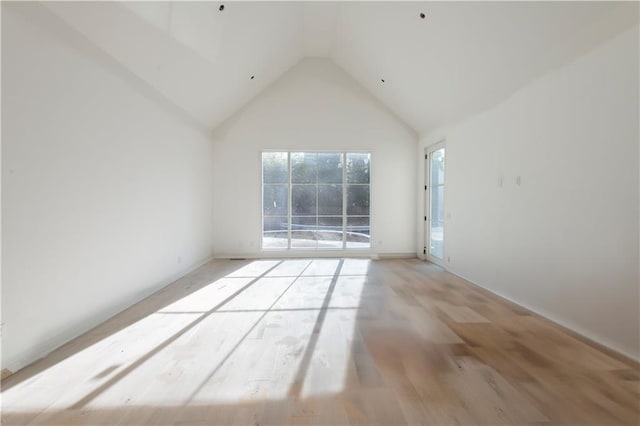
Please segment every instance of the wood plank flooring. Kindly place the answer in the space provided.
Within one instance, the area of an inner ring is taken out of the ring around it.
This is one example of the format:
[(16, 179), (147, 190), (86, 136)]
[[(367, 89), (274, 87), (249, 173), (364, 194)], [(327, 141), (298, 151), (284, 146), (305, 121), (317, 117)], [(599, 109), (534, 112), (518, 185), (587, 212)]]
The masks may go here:
[(371, 261), (364, 259), (298, 259), (294, 260), (214, 261), (181, 279), (2, 382), (2, 425), (141, 425), (145, 424), (214, 425), (390, 425), (413, 424), (438, 425), (639, 425), (640, 371), (636, 364), (595, 347), (542, 318), (478, 288), (436, 266), (416, 259)]

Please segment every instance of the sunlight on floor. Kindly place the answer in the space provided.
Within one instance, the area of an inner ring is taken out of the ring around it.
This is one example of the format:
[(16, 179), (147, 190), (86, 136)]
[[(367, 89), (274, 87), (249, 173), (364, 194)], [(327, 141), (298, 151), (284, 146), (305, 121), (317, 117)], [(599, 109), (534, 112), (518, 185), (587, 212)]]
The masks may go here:
[(3, 411), (8, 412), (66, 409), (99, 408), (121, 406), (195, 405), (211, 403), (235, 403), (248, 401), (315, 397), (339, 392), (344, 388), (363, 288), (366, 282), (370, 261), (365, 259), (306, 259), (302, 260), (261, 260), (251, 262), (199, 289), (166, 305), (136, 322), (104, 338), (18, 384), (2, 392)]

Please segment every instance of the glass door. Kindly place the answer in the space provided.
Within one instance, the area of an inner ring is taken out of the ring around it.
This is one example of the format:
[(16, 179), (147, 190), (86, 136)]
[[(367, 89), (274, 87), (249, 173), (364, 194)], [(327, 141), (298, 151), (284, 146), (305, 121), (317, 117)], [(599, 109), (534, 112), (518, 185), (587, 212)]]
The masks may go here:
[(439, 264), (444, 260), (444, 215), (445, 161), (445, 148), (443, 144), (439, 144), (435, 146), (427, 149), (426, 161), (427, 165), (427, 191), (425, 191), (426, 199), (426, 239), (425, 243), (428, 259)]

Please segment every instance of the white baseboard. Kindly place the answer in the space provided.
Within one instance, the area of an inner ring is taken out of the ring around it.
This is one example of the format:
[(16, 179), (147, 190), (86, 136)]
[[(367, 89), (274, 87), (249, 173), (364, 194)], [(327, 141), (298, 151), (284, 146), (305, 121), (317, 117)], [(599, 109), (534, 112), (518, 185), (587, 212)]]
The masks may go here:
[(268, 259), (273, 258), (277, 259), (288, 258), (357, 258), (384, 259), (415, 258), (416, 254), (412, 252), (402, 252), (380, 253), (359, 250), (349, 251), (286, 251), (273, 250), (273, 251), (266, 250), (261, 252), (241, 253), (218, 253), (214, 255), (214, 259)]
[(12, 372), (16, 372), (42, 358), (74, 339), (89, 331), (114, 316), (164, 288), (170, 284), (194, 271), (213, 260), (212, 255), (206, 258), (196, 262), (190, 266), (183, 269), (138, 294), (125, 304), (117, 305), (110, 309), (104, 309), (102, 315), (98, 315), (94, 320), (86, 321), (71, 331), (63, 332), (41, 342), (35, 347), (28, 351), (26, 355), (9, 359), (2, 359), (2, 368), (10, 370)]
[(568, 330), (586, 340), (603, 347), (612, 352), (620, 356), (636, 363), (640, 363), (640, 354), (631, 354), (626, 351), (616, 347), (613, 343), (594, 335), (588, 331), (580, 327), (570, 323), (551, 314), (542, 309), (536, 308), (501, 294), (462, 275), (442, 266), (448, 272), (467, 281), (476, 286), (494, 295), (529, 311), (555, 324), (560, 327)]
[(202, 260), (196, 262), (184, 270), (178, 272), (171, 277), (165, 280), (157, 286), (158, 288), (154, 291), (157, 291), (163, 288), (177, 280), (187, 275), (208, 263), (214, 260), (214, 256), (209, 256)]
[(400, 252), (396, 253), (379, 253), (378, 255), (379, 259), (414, 259), (417, 257), (415, 253), (411, 252)]

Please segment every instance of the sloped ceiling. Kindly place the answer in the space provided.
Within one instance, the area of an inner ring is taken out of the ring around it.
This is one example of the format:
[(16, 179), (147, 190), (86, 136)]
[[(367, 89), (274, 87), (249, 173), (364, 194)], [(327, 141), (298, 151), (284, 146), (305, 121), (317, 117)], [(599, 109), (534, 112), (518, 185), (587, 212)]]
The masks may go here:
[(45, 7), (204, 126), (213, 129), (230, 116), (303, 58), (309, 56), (329, 58), (353, 77), (419, 133), (459, 119), (495, 104), (528, 82), (626, 28), (638, 23), (638, 3), (604, 2), (233, 2), (46, 2)]

